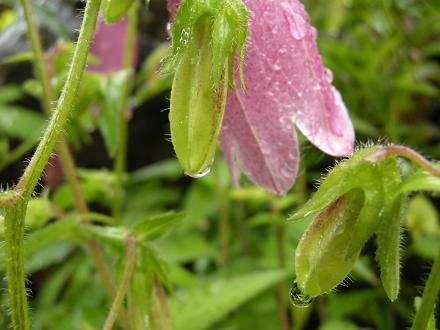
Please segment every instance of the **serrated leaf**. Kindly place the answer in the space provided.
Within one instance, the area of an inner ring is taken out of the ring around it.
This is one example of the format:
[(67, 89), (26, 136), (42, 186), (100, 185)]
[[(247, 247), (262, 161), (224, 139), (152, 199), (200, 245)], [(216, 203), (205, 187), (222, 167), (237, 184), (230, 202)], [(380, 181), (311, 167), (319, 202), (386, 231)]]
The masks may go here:
[(118, 248), (122, 248), (126, 246), (126, 239), (130, 232), (128, 228), (122, 227), (108, 227), (89, 225), (83, 225), (82, 227), (84, 231), (97, 239), (103, 243)]
[(128, 110), (124, 108), (124, 102), (126, 95), (126, 87), (128, 80), (131, 75), (129, 70), (123, 70), (111, 75), (108, 79), (104, 93), (104, 98), (98, 118), (98, 126), (104, 138), (106, 147), (110, 156), (115, 157), (120, 137), (119, 134), (119, 129), (121, 118), (121, 112)]
[(178, 293), (175, 297), (170, 300), (170, 307), (174, 330), (201, 330), (208, 329), (242, 304), (271, 287), (281, 280), (285, 277), (285, 273), (278, 271), (263, 271), (224, 279), (214, 280), (204, 285), (199, 285), (190, 290)]
[(376, 258), (380, 266), (381, 272), (381, 280), (386, 293), (389, 299), (393, 301), (397, 298), (400, 286), (400, 253), (399, 253), (401, 241), (401, 226), (406, 199), (406, 196), (402, 195), (396, 198), (393, 205), (390, 209), (386, 210), (381, 223), (376, 233), (377, 250), (376, 251)]
[(185, 214), (183, 213), (168, 212), (151, 218), (144, 221), (135, 226), (132, 232), (141, 240), (147, 241), (154, 240), (164, 235), (173, 227), (180, 222), (185, 218)]

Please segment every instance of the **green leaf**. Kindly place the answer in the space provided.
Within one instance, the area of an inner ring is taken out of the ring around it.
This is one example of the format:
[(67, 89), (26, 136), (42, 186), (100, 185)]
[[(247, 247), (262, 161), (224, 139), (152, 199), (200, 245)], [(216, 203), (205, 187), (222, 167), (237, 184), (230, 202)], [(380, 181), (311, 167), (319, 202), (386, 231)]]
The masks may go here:
[(41, 114), (19, 106), (6, 105), (0, 104), (0, 134), (5, 134), (10, 137), (25, 140), (31, 138), (37, 141), (46, 125), (45, 117)]
[(213, 281), (204, 285), (199, 285), (192, 289), (187, 291), (177, 293), (175, 297), (170, 300), (170, 309), (173, 322), (174, 330), (199, 330), (208, 329), (242, 304), (256, 296), (274, 285), (285, 277), (284, 273), (280, 271), (264, 271)]
[(401, 241), (401, 224), (403, 219), (406, 199), (406, 195), (402, 195), (397, 197), (392, 208), (384, 210), (384, 218), (376, 233), (376, 238), (377, 246), (376, 257), (381, 269), (381, 280), (386, 293), (390, 300), (393, 301), (397, 299), (400, 286), (400, 253), (399, 253)]
[(91, 225), (83, 225), (82, 227), (84, 231), (91, 235), (103, 243), (113, 247), (120, 248), (124, 248), (126, 245), (126, 239), (130, 232), (128, 228), (122, 227), (107, 227)]
[(118, 21), (123, 18), (126, 14), (131, 5), (134, 1), (135, 0), (104, 0), (102, 4), (102, 11), (104, 19), (106, 23), (114, 23)]
[(124, 109), (126, 93), (126, 86), (131, 74), (130, 70), (121, 70), (109, 76), (104, 94), (105, 97), (98, 118), (98, 126), (103, 136), (108, 152), (111, 157), (115, 157), (118, 146), (120, 137), (119, 134), (119, 130), (121, 118), (121, 112), (124, 112), (128, 109)]
[(13, 102), (19, 100), (23, 95), (22, 91), (20, 87), (15, 85), (4, 85), (0, 87), (0, 104), (4, 104)]
[(406, 192), (423, 191), (440, 192), (440, 178), (433, 175), (419, 168), (417, 171), (405, 178), (400, 188), (400, 192)]
[(420, 193), (409, 200), (408, 207), (406, 214), (406, 220), (405, 225), (408, 230), (413, 237), (417, 240), (420, 236), (429, 235), (440, 235), (440, 227), (438, 211), (431, 201)]
[(169, 213), (162, 214), (146, 220), (140, 223), (134, 227), (133, 232), (140, 240), (148, 241), (157, 239), (165, 234), (173, 227), (184, 219), (185, 217), (184, 213), (167, 212)]
[(4, 64), (13, 64), (22, 62), (31, 61), (33, 60), (33, 55), (32, 51), (24, 51), (26, 52), (22, 52), (14, 54), (5, 58), (1, 63)]

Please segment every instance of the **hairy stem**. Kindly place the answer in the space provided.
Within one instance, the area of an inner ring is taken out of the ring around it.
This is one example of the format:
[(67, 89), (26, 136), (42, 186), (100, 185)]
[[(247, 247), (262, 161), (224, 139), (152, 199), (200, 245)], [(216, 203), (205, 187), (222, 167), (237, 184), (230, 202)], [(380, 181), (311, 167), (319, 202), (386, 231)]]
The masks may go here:
[(434, 262), (429, 276), (425, 286), (420, 307), (417, 312), (411, 328), (411, 330), (426, 330), (429, 321), (434, 311), (435, 303), (439, 296), (440, 292), (440, 251), (438, 251), (436, 258)]
[(25, 216), (27, 203), (23, 198), (17, 197), (13, 204), (7, 207), (5, 219), (5, 236), (7, 259), (7, 276), (9, 301), (11, 312), (12, 325), (14, 330), (29, 330), (30, 326), (28, 312), (28, 305), (26, 293), (24, 268), (23, 261), (23, 243)]
[(132, 273), (134, 268), (136, 251), (136, 242), (134, 236), (128, 236), (126, 243), (126, 261), (123, 276), (119, 288), (112, 306), (108, 316), (103, 326), (103, 330), (111, 330), (120, 310), (123, 305), (125, 295), (129, 284)]
[[(129, 98), (132, 88), (132, 76), (127, 81), (125, 88), (125, 94), (120, 113), (119, 128), (118, 132), (119, 136), (117, 152), (114, 166), (114, 170), (116, 178), (115, 197), (115, 201), (113, 211), (114, 218), (118, 221), (120, 220), (121, 207), (123, 195), (123, 187), (126, 168), (127, 145), (128, 135), (128, 129), (127, 112), (129, 108)], [(124, 69), (131, 71), (133, 76), (132, 69), (135, 45), (138, 13), (138, 2), (134, 2), (129, 11), (127, 19), (127, 31), (125, 48), (123, 62)]]
[[(37, 77), (41, 83), (43, 92), (42, 101), (43, 106), (47, 115), (50, 116), (52, 112), (51, 104), (53, 100), (53, 93), (47, 68), (44, 59), (40, 36), (37, 29), (33, 18), (31, 6), (28, 0), (21, 0), (24, 11), (28, 34), (29, 39), (33, 53), (34, 58), (33, 62)], [(65, 138), (61, 136), (57, 149), (60, 155), (61, 164), (64, 174), (72, 189), (75, 204), (77, 209), (80, 214), (85, 214), (89, 213), (89, 209), (81, 192), (78, 178), (76, 172), (75, 163)], [(115, 298), (116, 290), (105, 262), (104, 257), (96, 240), (92, 239), (87, 242), (89, 247), (90, 252), (95, 261), (96, 266), (102, 278), (107, 295), (112, 300)], [(125, 329), (128, 329), (128, 321), (125, 310), (121, 312), (121, 321)], [(89, 219), (83, 219), (84, 222), (89, 222)]]
[[(89, 0), (86, 6), (85, 15), (78, 41), (74, 54), (68, 77), (56, 109), (40, 142), (35, 153), (15, 189), (19, 195), (12, 204), (7, 207), (5, 216), (6, 232), (7, 272), (9, 301), (11, 308), (12, 325), (15, 330), (29, 330), (28, 306), (26, 294), (23, 260), (23, 252), (24, 226), (27, 203), (40, 178), (54, 147), (57, 142), (69, 116), (85, 66), (88, 52), (95, 28), (96, 21), (100, 6), (100, 0)], [(22, 0), (26, 22), (34, 28), (31, 12), (31, 7), (28, 1)], [(38, 35), (35, 28), (29, 31), (32, 46), (41, 48)], [(40, 64), (35, 66), (39, 78), (44, 70), (44, 61), (39, 61)], [(44, 106), (50, 109), (50, 98), (46, 98), (49, 103)]]
[(96, 22), (100, 6), (101, 0), (89, 0), (87, 3), (83, 22), (66, 82), (56, 108), (35, 153), (16, 187), (16, 190), (23, 193), (23, 197), (28, 200), (39, 180), (46, 164), (63, 130), (68, 119), (76, 97), (78, 89), (86, 63), (89, 50), (95, 29)]
[(440, 168), (439, 168), (431, 162), (415, 151), (407, 147), (399, 145), (388, 145), (390, 146), (385, 146), (377, 150), (372, 152), (372, 153), (366, 157), (371, 160), (375, 160), (387, 156), (392, 155), (404, 157), (410, 160), (428, 172), (435, 176), (440, 177)]

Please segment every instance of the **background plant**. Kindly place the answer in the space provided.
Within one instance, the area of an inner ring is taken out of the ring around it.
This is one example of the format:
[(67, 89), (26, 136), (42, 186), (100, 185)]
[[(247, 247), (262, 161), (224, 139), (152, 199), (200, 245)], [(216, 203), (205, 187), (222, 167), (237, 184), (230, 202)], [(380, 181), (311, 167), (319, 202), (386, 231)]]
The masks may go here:
[[(136, 257), (126, 307), (133, 324), (140, 325), (147, 310), (155, 328), (166, 329), (171, 318), (175, 329), (263, 329), (317, 329), (400, 329), (409, 325), (413, 314), (413, 300), (440, 245), (436, 195), (414, 194), (409, 199), (404, 235), (406, 248), (403, 253), (401, 295), (395, 303), (388, 302), (378, 279), (379, 273), (374, 260), (373, 242), (368, 242), (351, 275), (355, 281), (331, 294), (319, 298), (308, 309), (293, 309), (286, 300), (292, 278), (294, 249), (308, 221), (283, 225), (287, 215), (304, 204), (321, 174), (333, 161), (303, 141), (303, 168), (294, 188), (286, 197), (276, 198), (244, 181), (241, 188), (231, 189), (228, 171), (219, 157), (209, 176), (194, 182), (183, 176), (164, 137), (168, 133), (166, 109), (170, 79), (156, 74), (160, 59), (164, 56), (167, 16), (164, 2), (152, 0), (149, 8), (139, 3), (140, 56), (129, 104), (133, 107), (128, 131), (127, 172), (122, 181), (123, 192), (118, 199), (118, 177), (113, 170), (111, 135), (99, 134), (109, 127), (117, 127), (118, 118), (111, 110), (99, 123), (92, 110), (125, 97), (116, 86), (125, 84), (122, 72), (106, 77), (90, 72), (84, 74), (75, 113), (66, 129), (69, 143), (74, 152), (81, 191), (91, 211), (84, 215), (77, 210), (71, 186), (64, 181), (58, 186), (49, 184), (51, 179), (58, 178), (56, 160), (46, 170), (48, 178), (31, 200), (26, 220), (25, 267), (30, 280), (33, 328), (38, 329), (93, 329), (102, 327), (112, 301), (108, 299), (95, 263), (87, 247), (87, 241), (95, 239), (99, 241), (114, 283), (120, 283), (125, 263), (127, 234), (137, 236)], [(440, 155), (438, 147), (439, 67), (439, 9), (436, 1), (333, 1), (305, 1), (320, 36), (319, 40), (324, 61), (335, 73), (335, 83), (343, 95), (354, 121), (359, 140), (387, 138), (394, 143), (404, 143), (438, 159)], [(33, 77), (20, 9), (15, 2), (1, 4), (0, 129), (0, 164), (3, 189), (13, 185), (23, 169), (23, 160), (29, 158), (47, 122), (40, 108), (41, 84)], [(33, 4), (34, 15), (44, 37), (45, 60), (53, 62), (51, 85), (56, 96), (64, 82), (76, 35), (70, 32), (79, 26), (76, 9), (83, 9), (83, 3), (40, 1)], [(6, 297), (2, 296), (1, 329), (9, 324)], [(121, 201), (120, 216), (114, 217), (115, 198)], [(431, 190), (438, 190), (438, 182), (427, 179), (431, 184)], [(163, 300), (166, 294), (170, 318)], [(2, 256), (0, 266), (5, 270), (5, 260)], [(52, 48), (60, 37), (65, 41)], [(84, 223), (84, 217), (93, 223)]]

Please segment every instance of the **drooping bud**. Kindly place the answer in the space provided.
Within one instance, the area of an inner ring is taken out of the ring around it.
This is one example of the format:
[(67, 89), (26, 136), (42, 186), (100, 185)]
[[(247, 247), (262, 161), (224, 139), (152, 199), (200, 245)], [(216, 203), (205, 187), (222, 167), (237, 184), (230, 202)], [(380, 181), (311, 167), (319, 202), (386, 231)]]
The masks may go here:
[(316, 217), (299, 244), (296, 258), (298, 283), (299, 287), (306, 295), (315, 296), (327, 292), (344, 280), (365, 243), (376, 233), (377, 239), (377, 259), (381, 267), (381, 278), (385, 291), (391, 300), (396, 299), (399, 288), (399, 263), (400, 221), (405, 198), (405, 194), (401, 192), (402, 177), (397, 159), (393, 156), (376, 157), (377, 153), (381, 155), (384, 147), (376, 146), (363, 149), (350, 158), (335, 166), (321, 184), (318, 190), (302, 209), (301, 209), (289, 219), (298, 219), (312, 215)]
[(352, 242), (355, 237), (355, 229), (357, 221), (365, 200), (365, 196), (362, 190), (358, 189), (353, 189), (336, 200), (317, 215), (303, 235), (296, 250), (295, 259), (295, 269), (297, 276), (296, 280), (300, 291), (309, 296), (314, 297), (330, 291), (343, 281), (351, 270), (360, 251), (360, 249), (353, 254), (349, 254), (349, 249)]
[(187, 174), (194, 177), (199, 177), (208, 172), (214, 157), (225, 109), (228, 83), (234, 87), (232, 74), (235, 54), (238, 50), (241, 68), (247, 32), (247, 10), (241, 0), (212, 1), (188, 0), (181, 4), (172, 25), (172, 44), (170, 55), (166, 58), (162, 67), (162, 72), (175, 72), (171, 95), (170, 120), (172, 142), (178, 159)]
[(208, 17), (202, 17), (193, 29), (193, 35), (189, 45), (183, 56), (175, 74), (171, 96), (171, 107), (169, 116), (171, 128), (172, 140), (177, 157), (188, 175), (197, 177), (203, 175), (209, 168), (214, 157), (217, 140), (223, 118), (227, 92), (227, 71), (223, 68), (223, 77), (217, 86), (213, 88), (211, 70), (213, 63), (213, 49), (210, 44), (211, 34), (211, 29)]

